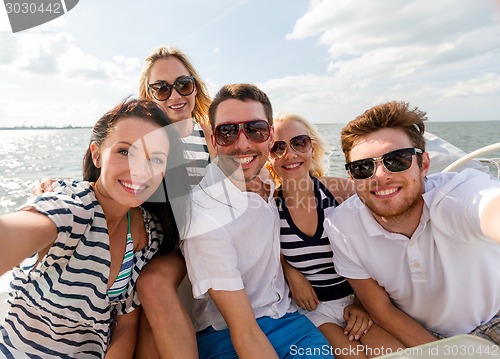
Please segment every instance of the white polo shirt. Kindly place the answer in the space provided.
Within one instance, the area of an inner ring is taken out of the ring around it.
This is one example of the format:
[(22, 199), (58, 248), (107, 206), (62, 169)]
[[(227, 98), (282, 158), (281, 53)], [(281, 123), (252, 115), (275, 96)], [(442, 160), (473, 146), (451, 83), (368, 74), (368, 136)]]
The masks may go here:
[(232, 291), (244, 289), (251, 302), (256, 318), (267, 316), (278, 319), (288, 312), (295, 312), (296, 308), (291, 301), (280, 262), (279, 227), (279, 217), (273, 198), (274, 185), (267, 170), (263, 169), (259, 177), (272, 187), (267, 201), (254, 192), (242, 192), (227, 178), (217, 165), (217, 159), (207, 167), (207, 174), (197, 187), (193, 188), (192, 199), (191, 222), (181, 248), (186, 259), (188, 275), (193, 287), (194, 303), (193, 316), (195, 320), (195, 331), (211, 326), (218, 330), (226, 328), (227, 324), (207, 292), (210, 289)]
[(338, 273), (348, 278), (359, 279), (372, 278), (384, 287), (395, 305), (418, 321), (424, 328), (448, 336), (467, 333), (489, 320), (500, 310), (500, 245), (485, 237), (480, 228), (480, 213), (489, 200), (500, 194), (500, 182), (479, 171), (467, 169), (459, 173), (441, 173), (430, 176), (425, 185), (426, 191), (423, 196), (425, 203), (420, 223), (411, 238), (384, 230), (356, 195), (326, 215), (325, 228), (333, 248), (334, 260)]

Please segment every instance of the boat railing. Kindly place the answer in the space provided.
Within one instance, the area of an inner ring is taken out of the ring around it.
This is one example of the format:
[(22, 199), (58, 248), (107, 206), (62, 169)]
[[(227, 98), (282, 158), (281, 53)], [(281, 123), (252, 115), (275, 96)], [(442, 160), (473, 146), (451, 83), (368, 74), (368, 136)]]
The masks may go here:
[(482, 163), (497, 170), (496, 177), (500, 179), (500, 157), (484, 157), (485, 155), (496, 152), (500, 152), (500, 142), (480, 148), (465, 155), (459, 159), (455, 161), (443, 170), (443, 172), (451, 172), (459, 170), (462, 167), (468, 162), (474, 159), (478, 160)]
[(478, 158), (476, 159), (485, 165), (486, 165), (492, 168), (496, 169), (496, 176), (499, 180), (500, 178), (500, 157), (496, 157), (494, 158)]

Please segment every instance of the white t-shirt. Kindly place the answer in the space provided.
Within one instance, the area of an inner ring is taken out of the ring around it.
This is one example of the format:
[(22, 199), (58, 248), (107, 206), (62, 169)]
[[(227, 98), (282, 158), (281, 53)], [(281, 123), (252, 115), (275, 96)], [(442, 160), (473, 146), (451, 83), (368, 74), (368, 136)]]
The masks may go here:
[(226, 328), (227, 325), (215, 304), (207, 293), (209, 289), (235, 291), (244, 289), (251, 302), (256, 318), (264, 316), (279, 318), (288, 312), (295, 312), (296, 308), (291, 301), (280, 262), (279, 227), (279, 219), (276, 206), (272, 197), (274, 186), (265, 168), (259, 177), (272, 186), (268, 200), (253, 192), (242, 192), (227, 178), (217, 165), (217, 159), (207, 167), (207, 174), (191, 194), (193, 198), (190, 224), (182, 246), (195, 299), (193, 312), (196, 332), (210, 326), (218, 330)]
[(386, 290), (395, 305), (418, 321), (423, 326), (429, 330), (448, 336), (467, 333), (491, 319), (500, 309), (500, 245), (485, 237), (480, 228), (480, 213), (489, 200), (500, 194), (500, 182), (477, 170), (467, 169), (459, 173), (442, 173), (429, 176), (425, 186), (423, 215), (416, 230), (410, 239), (403, 235), (389, 232), (381, 227), (357, 196), (353, 196), (327, 215), (324, 225), (333, 248), (334, 260), (338, 273), (348, 278), (359, 279), (373, 278)]

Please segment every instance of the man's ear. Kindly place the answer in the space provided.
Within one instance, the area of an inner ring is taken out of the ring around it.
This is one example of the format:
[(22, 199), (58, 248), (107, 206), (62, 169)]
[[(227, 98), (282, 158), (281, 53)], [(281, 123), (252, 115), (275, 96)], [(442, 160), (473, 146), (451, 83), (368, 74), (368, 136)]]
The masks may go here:
[(94, 164), (96, 168), (101, 168), (100, 151), (99, 147), (96, 142), (92, 142), (89, 147), (92, 155), (92, 161)]
[(427, 151), (423, 153), (422, 154), (422, 165), (421, 170), (424, 176), (424, 177), (428, 174), (430, 167), (431, 163), (430, 162), (430, 157), (428, 152)]
[[(215, 140), (215, 137), (213, 131), (210, 134), (210, 138), (213, 148), (217, 150), (217, 144)], [(216, 152), (217, 154), (217, 151)]]

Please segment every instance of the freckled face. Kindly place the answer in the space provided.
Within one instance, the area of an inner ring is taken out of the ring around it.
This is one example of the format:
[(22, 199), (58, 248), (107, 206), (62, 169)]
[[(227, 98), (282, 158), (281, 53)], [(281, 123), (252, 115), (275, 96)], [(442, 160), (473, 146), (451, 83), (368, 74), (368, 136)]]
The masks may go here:
[(95, 143), (91, 144), (94, 164), (102, 170), (96, 184), (101, 194), (124, 206), (136, 207), (148, 199), (154, 192), (161, 182), (166, 168), (169, 146), (168, 137), (166, 131), (158, 125), (137, 117), (120, 119), (111, 133), (99, 148)]

